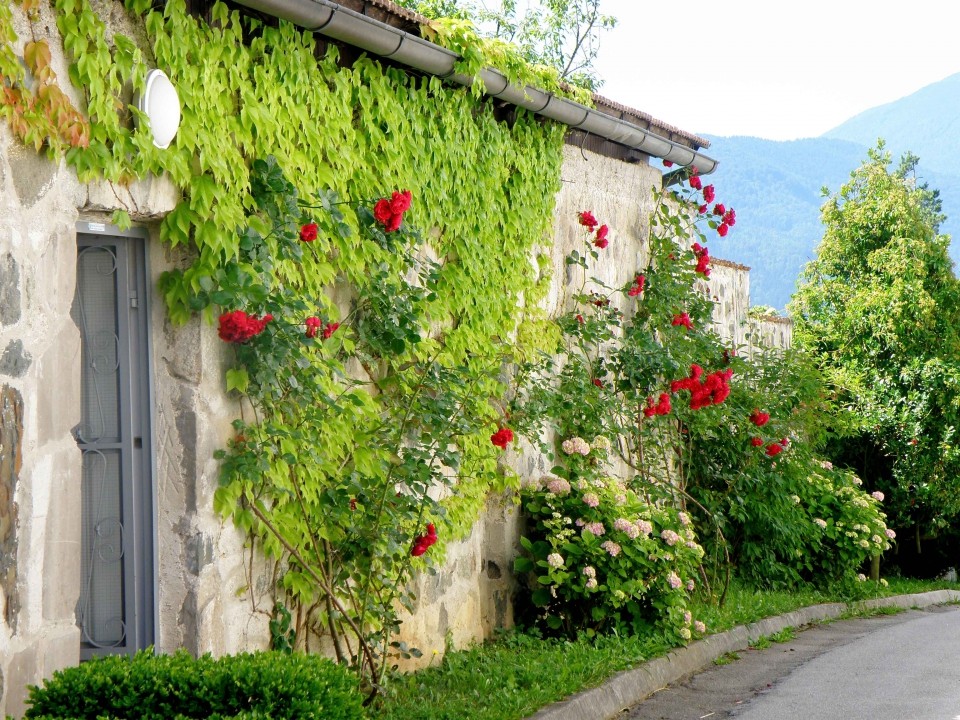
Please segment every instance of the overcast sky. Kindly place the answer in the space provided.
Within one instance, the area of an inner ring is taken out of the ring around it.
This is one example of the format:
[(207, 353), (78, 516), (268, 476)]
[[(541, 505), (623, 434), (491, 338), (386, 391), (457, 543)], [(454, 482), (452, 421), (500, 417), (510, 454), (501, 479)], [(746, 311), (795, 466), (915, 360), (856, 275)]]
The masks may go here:
[(781, 140), (817, 136), (863, 110), (895, 100), (960, 71), (960, 4), (953, 0), (793, 0), (682, 0), (676, 3), (651, 0), (601, 0), (601, 10), (618, 18), (618, 27), (602, 36), (597, 68), (605, 82), (599, 93), (690, 132), (718, 135), (750, 135)]

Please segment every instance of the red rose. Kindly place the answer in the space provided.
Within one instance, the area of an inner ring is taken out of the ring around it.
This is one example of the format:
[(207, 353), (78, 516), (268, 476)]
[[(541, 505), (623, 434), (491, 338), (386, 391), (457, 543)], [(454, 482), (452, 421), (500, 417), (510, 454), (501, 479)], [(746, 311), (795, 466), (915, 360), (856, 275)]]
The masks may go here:
[(722, 219), (723, 223), (727, 225), (733, 227), (736, 223), (736, 216), (735, 211), (732, 207), (723, 214)]
[(219, 320), (218, 336), (225, 342), (242, 343), (259, 334), (273, 318), (269, 313), (261, 318), (253, 317), (240, 309), (220, 315)]
[(493, 434), (490, 438), (492, 444), (505, 450), (508, 443), (512, 442), (514, 438), (514, 433), (510, 428), (503, 427)]
[(702, 189), (702, 181), (698, 176), (694, 175), (689, 179), (690, 185), (693, 189), (699, 190)]
[(662, 162), (663, 166), (669, 168), (673, 166), (673, 162), (665, 159)]
[(704, 201), (708, 204), (712, 202), (715, 198), (715, 187), (711, 184), (703, 187), (703, 195)]
[(306, 318), (305, 323), (306, 329), (305, 334), (307, 338), (314, 338), (322, 324), (321, 320), (318, 318), (313, 316)]
[(391, 220), (393, 213), (390, 202), (385, 197), (376, 202), (374, 209), (374, 218), (380, 223), (386, 225)]
[(598, 378), (593, 378), (593, 384), (597, 387), (602, 389), (603, 385), (602, 381)]
[(578, 324), (582, 324), (586, 323), (584, 318), (581, 314), (577, 314), (576, 316), (576, 320)]
[(609, 230), (608, 226), (605, 224), (599, 227), (596, 232), (596, 237), (593, 244), (602, 249), (606, 248), (608, 244), (608, 236)]
[(770, 417), (769, 413), (762, 412), (758, 410), (754, 410), (751, 414), (749, 418), (752, 423), (758, 427), (762, 427), (769, 421)]
[(583, 211), (578, 213), (579, 223), (592, 231), (599, 223), (591, 211)]
[(766, 454), (771, 457), (775, 457), (782, 452), (783, 448), (780, 444), (776, 443), (772, 443), (767, 445), (766, 450)]
[(700, 215), (706, 214), (707, 210), (707, 206), (708, 205), (704, 204), (698, 207), (698, 211)]
[(759, 437), (752, 437), (750, 441), (751, 445), (754, 447), (759, 447), (763, 445), (763, 440)]
[(349, 507), (351, 511), (356, 511), (357, 507), (357, 500), (356, 498), (352, 498), (349, 502)]
[(299, 236), (301, 241), (306, 242), (313, 242), (318, 237), (318, 225), (312, 222), (304, 225), (300, 228)]
[(717, 231), (720, 237), (725, 237), (728, 233), (729, 228), (727, 224), (722, 223), (717, 227)]
[(724, 215), (726, 211), (725, 206), (721, 203), (717, 203), (712, 211), (714, 215), (720, 216)]
[(322, 334), (322, 338), (325, 340), (330, 338), (339, 327), (339, 323), (335, 322), (330, 322), (332, 323), (327, 323), (323, 330)]
[(692, 329), (693, 325), (688, 313), (684, 312), (674, 316), (672, 322), (672, 326), (682, 326), (688, 329)]
[(408, 190), (398, 192), (394, 191), (392, 194), (390, 201), (390, 207), (393, 214), (397, 215), (401, 215), (411, 207), (412, 193)]

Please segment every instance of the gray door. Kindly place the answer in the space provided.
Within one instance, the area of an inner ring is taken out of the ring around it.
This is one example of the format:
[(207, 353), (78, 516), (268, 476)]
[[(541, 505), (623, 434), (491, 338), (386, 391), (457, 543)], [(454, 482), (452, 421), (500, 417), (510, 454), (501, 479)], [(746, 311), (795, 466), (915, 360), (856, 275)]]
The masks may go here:
[(94, 223), (80, 223), (78, 227), (77, 288), (72, 312), (81, 334), (81, 421), (74, 433), (82, 453), (81, 589), (76, 618), (81, 629), (81, 658), (110, 653), (131, 653), (153, 644), (155, 620), (153, 491), (151, 437), (151, 384), (148, 340), (145, 247), (145, 237), (135, 232), (119, 233), (116, 228)]

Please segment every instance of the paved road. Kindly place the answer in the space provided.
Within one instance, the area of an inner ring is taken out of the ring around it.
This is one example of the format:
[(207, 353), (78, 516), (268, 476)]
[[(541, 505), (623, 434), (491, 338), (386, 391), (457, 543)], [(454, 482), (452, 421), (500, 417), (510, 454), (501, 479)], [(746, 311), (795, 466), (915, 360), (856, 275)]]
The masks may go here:
[(950, 606), (908, 611), (898, 615), (836, 622), (807, 629), (790, 642), (740, 653), (740, 659), (726, 665), (713, 667), (676, 686), (662, 690), (622, 715), (623, 720), (720, 720), (727, 717), (742, 720), (960, 720), (960, 607)]

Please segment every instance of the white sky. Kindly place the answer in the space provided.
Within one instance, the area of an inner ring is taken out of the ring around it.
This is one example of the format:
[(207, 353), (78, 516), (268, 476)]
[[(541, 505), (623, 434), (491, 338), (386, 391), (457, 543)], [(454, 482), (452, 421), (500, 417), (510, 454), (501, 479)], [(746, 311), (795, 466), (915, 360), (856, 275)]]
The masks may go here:
[(618, 27), (602, 35), (596, 68), (604, 81), (600, 94), (689, 132), (719, 135), (749, 135), (780, 140), (817, 136), (863, 110), (895, 100), (960, 71), (960, 2), (953, 0), (698, 0), (601, 0), (601, 11), (619, 18)]

